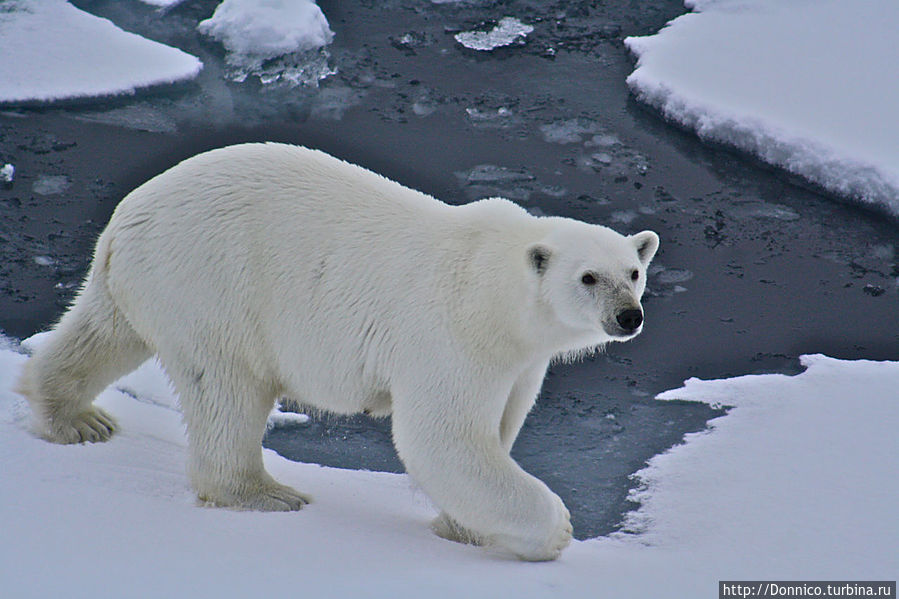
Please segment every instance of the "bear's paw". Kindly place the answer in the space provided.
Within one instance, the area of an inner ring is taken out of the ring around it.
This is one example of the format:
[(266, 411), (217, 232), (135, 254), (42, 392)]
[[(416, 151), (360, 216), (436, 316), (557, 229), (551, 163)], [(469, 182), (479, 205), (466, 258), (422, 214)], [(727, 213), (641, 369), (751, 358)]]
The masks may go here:
[(116, 429), (115, 420), (107, 413), (101, 409), (94, 407), (90, 408), (72, 417), (61, 418), (57, 416), (49, 418), (40, 436), (53, 443), (66, 444), (104, 442), (109, 440)]

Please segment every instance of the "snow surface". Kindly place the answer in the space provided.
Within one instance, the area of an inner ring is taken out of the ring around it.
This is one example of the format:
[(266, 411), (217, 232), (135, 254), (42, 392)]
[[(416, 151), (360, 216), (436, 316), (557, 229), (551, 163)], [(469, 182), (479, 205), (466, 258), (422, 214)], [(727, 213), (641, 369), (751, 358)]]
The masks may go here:
[[(323, 61), (317, 66), (307, 64), (311, 57), (305, 55), (329, 44), (334, 35), (324, 14), (313, 0), (269, 0), (261, 3), (257, 0), (224, 0), (216, 9), (212, 16), (198, 24), (198, 31), (221, 42), (227, 51), (226, 61), (232, 69), (231, 78), (241, 82), (249, 75), (258, 75), (264, 84), (279, 80), (290, 80), (296, 83), (316, 83), (320, 79), (332, 73)], [(282, 57), (298, 54), (303, 55), (292, 61), (295, 65), (280, 65), (274, 70), (265, 62)], [(317, 72), (308, 73), (310, 68)]]
[(15, 341), (0, 336), (0, 588), (10, 597), (231, 597), (296, 596), (435, 597), (712, 597), (719, 579), (893, 580), (899, 566), (894, 543), (899, 536), (895, 507), (899, 494), (899, 446), (895, 432), (899, 419), (899, 362), (844, 362), (820, 356), (803, 357), (807, 370), (798, 376), (764, 375), (717, 381), (691, 381), (661, 396), (734, 406), (727, 416), (714, 420), (710, 431), (687, 436), (686, 443), (656, 457), (639, 475), (641, 508), (628, 517), (628, 528), (638, 532), (573, 543), (556, 563), (520, 563), (489, 552), (440, 540), (427, 530), (435, 511), (405, 475), (343, 470), (291, 462), (266, 449), (265, 465), (277, 478), (313, 495), (314, 502), (298, 513), (237, 512), (196, 506), (184, 473), (186, 442), (175, 399), (162, 371), (152, 360), (102, 393), (97, 402), (116, 416), (121, 428), (110, 443), (58, 447), (28, 434), (29, 407), (9, 389), (26, 358)]
[(200, 60), (182, 51), (121, 30), (109, 21), (81, 11), (64, 0), (3, 0), (0, 4), (0, 102), (48, 101), (109, 95), (132, 94), (140, 88), (177, 82), (194, 78), (202, 68)]
[(897, 28), (899, 24), (899, 2), (891, 0), (688, 0), (686, 5), (696, 11), (676, 18), (654, 36), (626, 38), (625, 43), (638, 57), (637, 67), (627, 80), (636, 97), (660, 110), (667, 118), (697, 132), (702, 139), (737, 147), (762, 160), (801, 176), (841, 196), (868, 202), (899, 216), (899, 92)]

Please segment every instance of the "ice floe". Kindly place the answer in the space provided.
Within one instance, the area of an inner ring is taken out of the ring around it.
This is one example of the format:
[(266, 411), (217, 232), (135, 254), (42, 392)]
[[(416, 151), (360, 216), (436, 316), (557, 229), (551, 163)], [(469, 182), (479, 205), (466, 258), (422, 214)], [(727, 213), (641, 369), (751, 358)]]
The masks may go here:
[(739, 148), (841, 196), (876, 205), (899, 217), (899, 121), (896, 117), (899, 95), (897, 28), (899, 5), (895, 0), (822, 0), (814, 2), (783, 2), (779, 0), (692, 0), (687, 3), (696, 11), (676, 18), (654, 36), (626, 38), (626, 44), (638, 57), (637, 67), (627, 80), (636, 97), (660, 110), (667, 118), (693, 131), (706, 140)]
[(62, 0), (4, 0), (0, 5), (0, 103), (43, 102), (134, 93), (139, 89), (193, 79), (203, 66), (199, 59), (182, 51), (122, 30), (106, 19), (91, 15)]

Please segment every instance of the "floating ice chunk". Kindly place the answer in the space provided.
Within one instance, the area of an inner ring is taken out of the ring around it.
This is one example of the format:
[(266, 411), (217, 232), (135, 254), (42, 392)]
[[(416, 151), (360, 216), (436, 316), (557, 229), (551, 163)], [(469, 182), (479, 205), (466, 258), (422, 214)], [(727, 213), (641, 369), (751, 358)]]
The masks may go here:
[(413, 114), (420, 117), (424, 117), (428, 116), (436, 111), (441, 103), (441, 99), (433, 94), (432, 90), (426, 89), (421, 89), (415, 96), (411, 107)]
[(487, 164), (484, 164), (473, 167), (470, 171), (457, 173), (456, 175), (464, 179), (471, 184), (497, 183), (502, 184), (529, 182), (535, 179), (534, 175), (524, 168), (514, 169)]
[(655, 279), (659, 284), (669, 285), (682, 283), (692, 279), (694, 275), (691, 271), (684, 269), (664, 269), (664, 268), (655, 275)]
[(610, 220), (614, 223), (625, 224), (629, 224), (635, 220), (639, 216), (636, 212), (629, 210), (622, 211), (617, 211), (613, 212), (610, 216)]
[(466, 195), (472, 199), (478, 199), (488, 197), (503, 197), (511, 200), (524, 201), (528, 200), (534, 192), (556, 198), (564, 197), (567, 193), (566, 188), (541, 183), (531, 172), (524, 168), (511, 168), (488, 164), (474, 166), (471, 170), (455, 172), (456, 177), (466, 185), (465, 189)]
[(609, 147), (621, 144), (621, 140), (613, 134), (601, 134), (599, 135), (595, 135), (584, 145), (591, 145), (599, 147)]
[(202, 63), (195, 57), (176, 49), (121, 30), (109, 21), (89, 14), (62, 0), (0, 0), (0, 102), (51, 101), (65, 99), (124, 94), (132, 94), (139, 88), (193, 79), (202, 68)]
[(480, 107), (467, 107), (465, 111), (470, 121), (474, 127), (481, 129), (509, 129), (521, 124), (522, 120), (510, 107), (504, 106), (500, 106), (495, 108), (488, 105)]
[(221, 42), (227, 51), (226, 61), (230, 69), (229, 78), (239, 82), (254, 74), (265, 84), (280, 81), (295, 85), (313, 84), (334, 73), (327, 65), (327, 56), (319, 50), (332, 41), (334, 35), (323, 13), (313, 0), (269, 0), (261, 4), (256, 0), (224, 0), (216, 9), (212, 17), (197, 24), (198, 31)]
[(337, 121), (342, 119), (347, 110), (359, 103), (360, 99), (360, 95), (358, 91), (346, 86), (331, 86), (319, 91), (316, 96), (311, 111), (311, 117), (317, 120), (332, 120)]
[(578, 118), (580, 119), (572, 119), (550, 123), (539, 127), (540, 132), (545, 142), (562, 144), (579, 143), (583, 141), (583, 136), (595, 134), (600, 132), (600, 128), (598, 124), (592, 121)]
[(425, 101), (417, 101), (412, 104), (412, 110), (415, 115), (421, 117), (429, 116), (431, 114), (436, 110), (436, 107), (432, 104)]
[(763, 203), (762, 204), (744, 209), (738, 209), (733, 211), (736, 215), (740, 216), (744, 215), (753, 218), (786, 221), (792, 221), (797, 220), (801, 217), (796, 211), (787, 206), (777, 204)]
[(32, 185), (32, 189), (36, 194), (45, 196), (62, 194), (70, 186), (71, 181), (67, 175), (40, 175)]
[(74, 118), (83, 121), (110, 124), (135, 130), (160, 133), (176, 133), (177, 125), (174, 119), (148, 103), (138, 103), (112, 109), (94, 112), (85, 112), (76, 114)]
[(458, 43), (469, 49), (480, 51), (491, 51), (501, 47), (517, 44), (523, 44), (527, 35), (533, 31), (533, 26), (528, 25), (513, 17), (504, 17), (490, 31), (471, 31), (458, 33), (454, 37)]
[(0, 182), (5, 183), (12, 183), (14, 178), (15, 173), (15, 169), (14, 165), (7, 163), (0, 169)]
[(508, 107), (500, 107), (495, 110), (484, 110), (475, 107), (465, 108), (466, 114), (474, 121), (492, 121), (498, 119), (503, 119), (511, 117), (513, 113)]
[(41, 255), (39, 256), (35, 256), (33, 260), (37, 265), (42, 266), (54, 266), (54, 260), (48, 256)]
[(414, 31), (410, 31), (398, 36), (389, 38), (392, 46), (397, 49), (402, 51), (408, 55), (415, 55), (417, 50), (428, 46), (434, 43), (434, 38), (429, 34), (425, 32)]

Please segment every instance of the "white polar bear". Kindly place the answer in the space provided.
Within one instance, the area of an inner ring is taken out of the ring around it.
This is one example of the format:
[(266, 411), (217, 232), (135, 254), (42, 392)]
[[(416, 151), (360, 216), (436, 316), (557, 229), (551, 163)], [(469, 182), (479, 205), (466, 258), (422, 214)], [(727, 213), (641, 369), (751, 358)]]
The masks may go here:
[(641, 332), (646, 268), (658, 248), (658, 236), (649, 230), (627, 238), (605, 227), (557, 217), (535, 217), (509, 201), (494, 198), (454, 207), (318, 151), (280, 144), (246, 144), (210, 151), (187, 160), (137, 188), (122, 201), (99, 239), (90, 272), (80, 293), (49, 339), (26, 363), (18, 389), (29, 399), (43, 437), (58, 444), (108, 440), (115, 427), (113, 419), (91, 403), (106, 386), (156, 353), (179, 393), (188, 433), (190, 478), (201, 502), (257, 510), (298, 510), (309, 498), (275, 481), (263, 468), (261, 445), (267, 416), (278, 396), (289, 396), (309, 406), (337, 413), (392, 414), (394, 444), (409, 474), (443, 511), (433, 526), (440, 536), (497, 546), (527, 560), (555, 559), (571, 539), (570, 515), (558, 496), (514, 462), (508, 452), (538, 394), (549, 362), (608, 343), (630, 339)]

